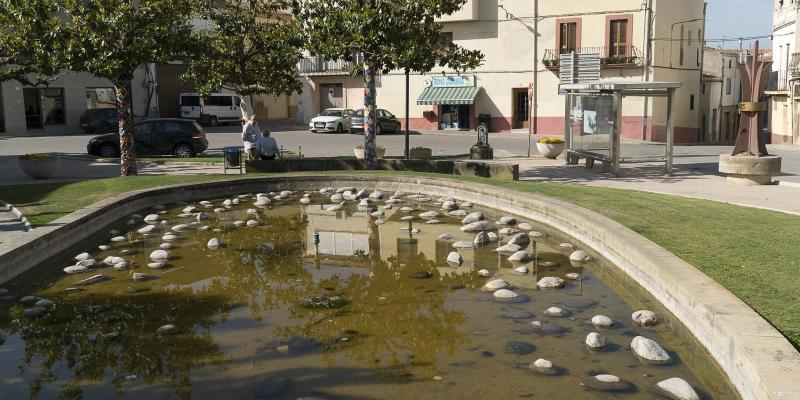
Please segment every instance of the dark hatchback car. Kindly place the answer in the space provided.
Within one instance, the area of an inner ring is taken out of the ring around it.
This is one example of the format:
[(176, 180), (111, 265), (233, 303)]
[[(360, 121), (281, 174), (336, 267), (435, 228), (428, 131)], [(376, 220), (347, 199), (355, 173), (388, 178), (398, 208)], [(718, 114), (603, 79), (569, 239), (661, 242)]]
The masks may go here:
[[(376, 112), (378, 125), (376, 134), (378, 135), (388, 133), (400, 133), (401, 129), (401, 123), (395, 116), (386, 110), (382, 109), (377, 109)], [(364, 109), (356, 110), (351, 119), (351, 131), (358, 131), (363, 132), (364, 128)]]
[(88, 109), (80, 116), (79, 123), (80, 127), (87, 133), (106, 133), (113, 132), (118, 127), (117, 114), (117, 108), (100, 108), (98, 109)]
[[(200, 125), (193, 120), (179, 119), (153, 119), (139, 122), (135, 124), (135, 154), (140, 155), (172, 155), (183, 158), (193, 157), (197, 154), (204, 152), (208, 147), (208, 141)], [(87, 153), (97, 156), (110, 158), (118, 157), (120, 153), (119, 134), (114, 133), (97, 136), (90, 140), (87, 146)]]

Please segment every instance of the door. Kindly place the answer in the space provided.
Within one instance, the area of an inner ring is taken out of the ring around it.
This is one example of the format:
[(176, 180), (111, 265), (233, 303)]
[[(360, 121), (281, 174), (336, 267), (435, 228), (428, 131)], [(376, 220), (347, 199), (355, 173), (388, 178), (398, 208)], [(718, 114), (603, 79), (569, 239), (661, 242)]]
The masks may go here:
[(236, 111), (236, 108), (234, 104), (233, 96), (229, 95), (220, 95), (218, 96), (213, 96), (215, 100), (217, 116), (218, 120), (238, 120), (240, 116), (240, 113)]
[(320, 111), (330, 108), (343, 108), (343, 85), (339, 83), (334, 84), (320, 84)]
[(529, 124), (529, 112), (528, 89), (518, 88), (513, 90), (513, 97), (514, 101), (513, 108), (513, 122), (512, 127), (513, 129), (528, 128)]
[(135, 140), (134, 141), (134, 150), (137, 155), (147, 155), (156, 154), (152, 144), (154, 142), (153, 135), (153, 123), (147, 122), (135, 124), (134, 133)]
[(395, 133), (399, 131), (399, 122), (394, 115), (389, 112), (385, 110), (378, 110), (378, 121), (381, 125), (381, 131), (388, 133), (390, 132)]
[(42, 124), (41, 105), (39, 89), (33, 88), (24, 88), (23, 90), (26, 125), (26, 129), (38, 129), (42, 128)]
[(460, 130), (470, 130), (470, 106), (460, 105), (458, 108), (458, 125)]
[(196, 120), (200, 118), (201, 110), (201, 98), (197, 95), (180, 95), (180, 110), (182, 118), (192, 119)]
[(176, 121), (162, 121), (155, 123), (149, 144), (155, 153), (153, 154), (171, 154), (175, 146), (176, 142), (181, 135), (183, 129), (181, 124)]

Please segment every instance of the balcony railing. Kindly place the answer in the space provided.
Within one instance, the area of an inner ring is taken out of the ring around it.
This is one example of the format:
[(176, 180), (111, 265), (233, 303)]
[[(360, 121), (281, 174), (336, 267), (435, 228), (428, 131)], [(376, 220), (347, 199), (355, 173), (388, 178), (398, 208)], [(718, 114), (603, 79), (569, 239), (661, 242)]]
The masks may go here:
[(782, 92), (790, 90), (790, 80), (788, 71), (773, 71), (769, 73), (766, 87), (766, 91), (771, 92)]
[(628, 46), (596, 47), (584, 47), (572, 50), (552, 49), (546, 49), (543, 61), (546, 68), (553, 69), (558, 69), (561, 54), (576, 53), (581, 54), (596, 53), (600, 54), (601, 66), (606, 68), (619, 67), (633, 67), (642, 65), (643, 58), (640, 51), (634, 46), (626, 45)]
[(326, 60), (320, 56), (306, 57), (300, 60), (298, 64), (298, 68), (301, 75), (339, 75), (350, 74), (354, 69), (363, 66), (363, 56), (357, 54), (352, 61), (347, 61), (342, 59), (334, 60)]

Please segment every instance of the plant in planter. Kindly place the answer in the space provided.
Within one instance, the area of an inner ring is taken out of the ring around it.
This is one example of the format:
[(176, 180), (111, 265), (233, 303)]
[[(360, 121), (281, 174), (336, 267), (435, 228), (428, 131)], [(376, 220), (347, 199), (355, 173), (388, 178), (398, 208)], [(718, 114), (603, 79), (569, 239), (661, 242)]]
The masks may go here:
[[(354, 151), (357, 160), (364, 160), (365, 156), (364, 151), (364, 143), (355, 146)], [(385, 156), (386, 148), (380, 145), (376, 145), (377, 158), (381, 159)]]
[(423, 147), (412, 147), (410, 151), (409, 155), (411, 159), (426, 160), (430, 160), (432, 157), (432, 149)]
[(26, 174), (35, 179), (47, 179), (54, 175), (58, 168), (60, 161), (57, 157), (47, 154), (27, 154), (19, 157), (19, 164), (21, 168)]
[(563, 139), (556, 137), (545, 137), (537, 141), (537, 148), (540, 153), (544, 156), (550, 159), (555, 159), (564, 151), (565, 147), (565, 143)]

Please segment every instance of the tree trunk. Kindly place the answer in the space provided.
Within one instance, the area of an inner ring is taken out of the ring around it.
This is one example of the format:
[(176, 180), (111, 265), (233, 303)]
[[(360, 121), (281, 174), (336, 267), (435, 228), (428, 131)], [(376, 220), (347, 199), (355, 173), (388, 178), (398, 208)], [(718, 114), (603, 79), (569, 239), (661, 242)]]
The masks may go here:
[(364, 127), (364, 152), (365, 156), (364, 160), (366, 169), (377, 169), (377, 150), (375, 141), (376, 137), (377, 129), (376, 100), (375, 65), (372, 61), (367, 61), (364, 67), (365, 94), (364, 101), (365, 109), (364, 114), (365, 118)]
[(137, 168), (136, 157), (134, 147), (134, 134), (131, 107), (131, 81), (126, 81), (115, 83), (115, 87), (117, 100), (118, 123), (120, 143), (120, 156), (121, 176), (133, 176), (137, 175)]

